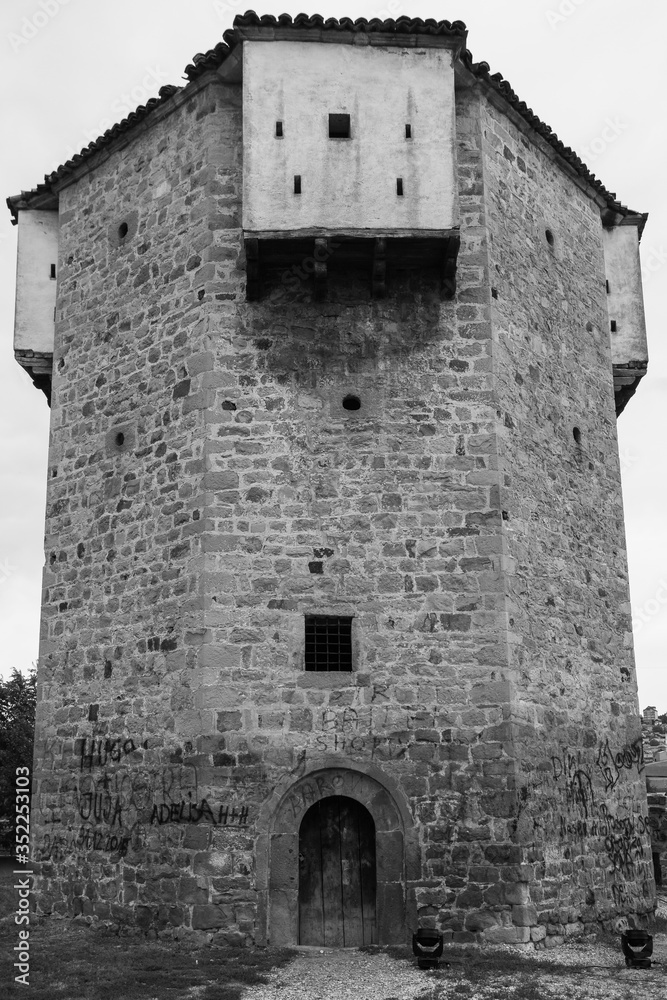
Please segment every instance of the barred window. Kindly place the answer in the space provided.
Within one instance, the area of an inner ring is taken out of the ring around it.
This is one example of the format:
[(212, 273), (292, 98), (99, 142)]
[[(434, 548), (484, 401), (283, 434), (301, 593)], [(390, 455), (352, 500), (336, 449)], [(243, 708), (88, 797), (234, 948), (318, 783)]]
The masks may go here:
[(305, 670), (310, 671), (352, 671), (352, 652), (351, 631), (352, 617), (322, 616), (307, 616), (305, 618)]

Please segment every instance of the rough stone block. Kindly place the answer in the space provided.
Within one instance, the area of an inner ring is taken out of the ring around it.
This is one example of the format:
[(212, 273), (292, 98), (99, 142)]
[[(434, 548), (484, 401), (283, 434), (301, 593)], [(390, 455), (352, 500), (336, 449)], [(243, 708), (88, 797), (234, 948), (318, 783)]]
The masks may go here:
[(193, 863), (193, 870), (196, 875), (207, 875), (213, 877), (231, 874), (233, 863), (232, 855), (228, 852), (209, 851), (195, 855)]
[(498, 944), (504, 943), (509, 944), (524, 943), (530, 940), (530, 929), (526, 927), (508, 926), (492, 926), (484, 931), (483, 936), (484, 941), (489, 943)]
[(499, 919), (498, 915), (489, 911), (479, 910), (467, 914), (465, 918), (465, 928), (470, 931), (476, 932), (489, 930), (488, 929), (499, 925)]
[(515, 925), (520, 926), (532, 926), (536, 925), (538, 921), (538, 917), (536, 909), (532, 904), (525, 904), (521, 905), (512, 905), (512, 920)]
[(225, 913), (225, 908), (217, 905), (202, 905), (198, 904), (193, 906), (192, 913), (192, 928), (206, 930), (224, 927), (228, 922), (229, 918), (229, 914)]

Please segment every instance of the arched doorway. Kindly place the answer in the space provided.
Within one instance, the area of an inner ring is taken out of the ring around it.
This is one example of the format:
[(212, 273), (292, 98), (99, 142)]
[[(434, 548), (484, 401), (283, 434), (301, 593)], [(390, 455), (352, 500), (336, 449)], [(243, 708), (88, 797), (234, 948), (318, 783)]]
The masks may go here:
[(362, 805), (372, 817), (375, 829), (376, 871), (376, 938), (379, 945), (404, 944), (407, 935), (417, 929), (414, 892), (409, 894), (407, 883), (421, 878), (421, 855), (418, 835), (408, 805), (390, 778), (374, 765), (365, 765), (325, 754), (315, 766), (295, 780), (288, 775), (274, 790), (262, 807), (258, 822), (260, 830), (256, 844), (258, 903), (258, 942), (277, 946), (293, 946), (299, 943), (299, 838), (302, 820), (311, 807), (321, 800), (338, 796), (347, 797)]
[(299, 831), (299, 944), (333, 947), (358, 947), (376, 943), (376, 847), (375, 824), (370, 813), (360, 802), (345, 796), (334, 795), (322, 799), (310, 807), (303, 817)]

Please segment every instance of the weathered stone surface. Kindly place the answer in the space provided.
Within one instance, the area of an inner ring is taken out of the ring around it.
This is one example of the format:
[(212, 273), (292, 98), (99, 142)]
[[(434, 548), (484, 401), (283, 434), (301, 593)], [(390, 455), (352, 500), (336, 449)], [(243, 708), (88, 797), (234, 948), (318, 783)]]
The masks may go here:
[(225, 907), (214, 905), (194, 905), (192, 909), (192, 928), (206, 930), (219, 928), (228, 924), (230, 913), (225, 911)]
[[(314, 301), (309, 277), (288, 271), (258, 302), (246, 302), (246, 252), (240, 223), (243, 150), (240, 85), (210, 77), (60, 191), (60, 253), (40, 686), (33, 822), (37, 859), (50, 865), (36, 902), (43, 912), (114, 915), (161, 933), (177, 921), (228, 940), (295, 944), (298, 924), (299, 826), (307, 810), (333, 794), (361, 801), (375, 822), (380, 941), (402, 943), (422, 919), (463, 941), (560, 942), (588, 924), (651, 910), (651, 881), (629, 632), (628, 600), (599, 207), (543, 148), (476, 90), (457, 90), (456, 133), (461, 238), (455, 299), (442, 301), (436, 272), (396, 273), (384, 299), (370, 299), (366, 274), (330, 271), (327, 301)], [(305, 615), (352, 617), (352, 671), (304, 671)], [(130, 216), (135, 228), (121, 241), (117, 229)], [(350, 393), (362, 402), (357, 411), (342, 406)]]
[(516, 905), (512, 906), (512, 920), (515, 925), (522, 927), (532, 927), (538, 923), (538, 916), (536, 908), (529, 903), (528, 905)]

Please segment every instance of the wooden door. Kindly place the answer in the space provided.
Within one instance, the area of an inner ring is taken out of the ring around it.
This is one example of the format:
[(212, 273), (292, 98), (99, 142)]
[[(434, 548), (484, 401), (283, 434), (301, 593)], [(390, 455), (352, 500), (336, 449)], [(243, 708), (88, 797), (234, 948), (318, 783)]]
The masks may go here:
[(299, 836), (299, 944), (333, 947), (352, 947), (376, 943), (375, 920), (376, 876), (375, 849), (375, 826), (370, 813), (358, 802), (345, 796), (333, 796), (321, 800), (310, 808), (302, 820)]

